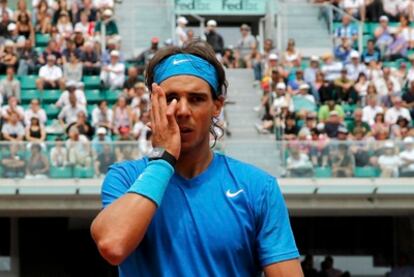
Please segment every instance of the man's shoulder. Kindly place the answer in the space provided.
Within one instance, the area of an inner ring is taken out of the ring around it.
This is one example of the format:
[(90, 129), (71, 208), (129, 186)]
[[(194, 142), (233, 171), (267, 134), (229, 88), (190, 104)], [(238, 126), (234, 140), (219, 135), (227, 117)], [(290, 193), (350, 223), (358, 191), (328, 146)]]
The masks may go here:
[(135, 180), (138, 176), (145, 168), (146, 167), (148, 162), (148, 158), (147, 157), (143, 157), (143, 158), (135, 160), (131, 160), (123, 161), (112, 164), (109, 168), (109, 172), (114, 171), (115, 171), (122, 173), (127, 175), (125, 177), (131, 178), (133, 180)]

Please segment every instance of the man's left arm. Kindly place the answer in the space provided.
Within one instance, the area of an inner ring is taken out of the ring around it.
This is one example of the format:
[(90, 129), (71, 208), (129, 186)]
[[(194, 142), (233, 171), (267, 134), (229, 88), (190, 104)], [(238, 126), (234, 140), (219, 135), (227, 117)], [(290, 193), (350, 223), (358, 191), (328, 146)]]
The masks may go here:
[(264, 273), (266, 277), (304, 277), (301, 267), (300, 263), (298, 259), (292, 259), (294, 260), (290, 260), (272, 264), (269, 265), (264, 268)]

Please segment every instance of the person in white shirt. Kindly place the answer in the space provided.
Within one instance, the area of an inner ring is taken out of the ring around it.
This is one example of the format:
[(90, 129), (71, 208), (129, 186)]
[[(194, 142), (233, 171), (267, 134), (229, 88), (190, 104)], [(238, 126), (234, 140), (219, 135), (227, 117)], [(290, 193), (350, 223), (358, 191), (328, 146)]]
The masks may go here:
[(302, 83), (299, 87), (299, 92), (296, 96), (296, 97), (300, 97), (305, 99), (312, 103), (315, 103), (315, 99), (313, 95), (309, 94), (309, 92), (310, 86), (306, 83)]
[(66, 89), (60, 96), (58, 100), (55, 105), (60, 108), (70, 105), (69, 97), (70, 93), (75, 95), (77, 104), (80, 106), (86, 107), (87, 102), (84, 94), (83, 90), (77, 88), (77, 83), (73, 81), (68, 81), (66, 84)]
[(346, 65), (347, 72), (348, 78), (349, 78), (354, 81), (356, 81), (357, 80), (360, 73), (365, 73), (363, 74), (367, 75), (366, 65), (360, 62), (360, 57), (359, 52), (355, 51), (352, 51), (350, 55), (351, 61), (350, 63)]
[(49, 89), (58, 89), (59, 87), (59, 82), (63, 75), (62, 72), (61, 68), (56, 65), (56, 57), (53, 55), (48, 55), (47, 58), (47, 64), (41, 67), (39, 71), (39, 77), (36, 81), (36, 85), (39, 90), (43, 90), (44, 88)]
[(281, 82), (276, 85), (276, 96), (278, 96), (274, 99), (273, 104), (271, 108), (271, 114), (275, 116), (280, 114), (281, 110), (281, 108), (285, 106), (288, 108), (289, 112), (294, 112), (294, 105), (292, 100), (290, 94), (286, 94), (286, 85)]
[[(373, 80), (379, 96), (385, 96), (389, 94), (397, 94), (401, 92), (401, 86), (397, 78), (391, 74), (391, 68), (387, 67), (384, 67), (382, 71), (382, 77), (380, 77), (375, 80)], [(392, 91), (389, 91), (389, 88), (387, 83), (388, 83), (391, 82), (392, 84)]]
[(38, 99), (32, 99), (31, 101), (30, 108), (25, 111), (25, 125), (29, 127), (32, 117), (36, 117), (38, 118), (41, 125), (45, 125), (47, 121), (47, 115), (45, 111), (45, 110), (40, 107), (40, 103)]
[(342, 62), (338, 62), (334, 61), (334, 56), (330, 53), (325, 53), (322, 58), (324, 62), (325, 63), (321, 66), (321, 70), (325, 75), (325, 79), (329, 81), (333, 81), (338, 78), (340, 77), (340, 73), (343, 68)]
[(14, 96), (12, 96), (8, 98), (8, 104), (2, 107), (2, 111), (1, 115), (4, 120), (7, 121), (12, 113), (16, 113), (19, 121), (23, 121), (24, 119), (24, 110), (22, 106), (18, 105), (18, 101), (16, 97)]
[(349, 14), (363, 21), (365, 20), (366, 11), (365, 8), (365, 1), (363, 0), (343, 0), (342, 6), (343, 4), (343, 9)]
[(401, 162), (400, 158), (398, 154), (396, 154), (396, 149), (394, 143), (391, 141), (387, 141), (384, 145), (385, 149), (384, 154), (380, 156), (378, 160), (378, 164), (381, 170), (381, 177), (387, 177), (385, 178), (394, 177), (398, 177), (398, 169), (401, 163)]
[(184, 16), (183, 18), (182, 16), (177, 19), (177, 25), (175, 33), (176, 37), (176, 44), (181, 47), (182, 46), (187, 42), (188, 38), (187, 32), (186, 32), (185, 28), (188, 23), (188, 21)]
[(401, 152), (399, 156), (401, 160), (401, 168), (400, 166), (401, 177), (414, 177), (414, 138), (412, 137), (407, 137), (403, 140), (404, 144), (404, 151)]
[(382, 113), (384, 112), (382, 107), (378, 105), (377, 104), (377, 99), (376, 95), (372, 95), (372, 94), (367, 97), (367, 103), (368, 105), (363, 108), (362, 111), (363, 115), (362, 117), (362, 121), (367, 123), (371, 126), (374, 125), (375, 121), (375, 117), (377, 113)]
[(395, 97), (393, 101), (394, 106), (387, 110), (385, 114), (385, 122), (391, 125), (396, 123), (399, 116), (401, 116), (405, 118), (410, 122), (411, 122), (411, 117), (410, 113), (408, 109), (402, 106), (403, 103), (401, 97)]
[(98, 105), (99, 106), (96, 106), (92, 112), (92, 124), (95, 128), (100, 127), (104, 127), (109, 130), (112, 130), (113, 114), (113, 113), (112, 109), (108, 109), (107, 103), (106, 100), (101, 100)]
[(61, 111), (58, 116), (58, 118), (60, 122), (63, 126), (67, 126), (74, 122), (76, 122), (78, 113), (82, 111), (86, 114), (87, 112), (85, 107), (78, 104), (77, 105), (77, 100), (75, 94), (70, 94), (69, 96), (69, 100), (70, 104), (65, 106)]
[(119, 62), (119, 58), (120, 54), (118, 50), (112, 50), (110, 54), (111, 58), (111, 63), (108, 65), (103, 67), (100, 76), (101, 82), (103, 82), (104, 86), (109, 88), (112, 90), (119, 89), (123, 87), (123, 85), (125, 78), (125, 66), (124, 64)]

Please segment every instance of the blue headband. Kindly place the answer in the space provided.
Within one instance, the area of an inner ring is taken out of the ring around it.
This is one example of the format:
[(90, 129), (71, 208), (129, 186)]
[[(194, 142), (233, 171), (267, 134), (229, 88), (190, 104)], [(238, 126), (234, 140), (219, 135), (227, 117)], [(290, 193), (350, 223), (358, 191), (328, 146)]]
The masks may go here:
[(181, 75), (191, 75), (202, 79), (208, 83), (212, 88), (217, 96), (219, 92), (219, 86), (217, 76), (217, 72), (214, 66), (207, 61), (197, 56), (190, 54), (176, 54), (167, 58), (154, 67), (154, 81), (158, 84), (171, 77)]

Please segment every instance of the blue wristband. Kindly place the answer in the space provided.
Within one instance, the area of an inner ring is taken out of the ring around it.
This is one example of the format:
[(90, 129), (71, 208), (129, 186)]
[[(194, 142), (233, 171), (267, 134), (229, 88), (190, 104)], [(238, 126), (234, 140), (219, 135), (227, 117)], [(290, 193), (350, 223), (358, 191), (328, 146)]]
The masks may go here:
[(129, 189), (127, 193), (136, 193), (141, 195), (153, 201), (159, 207), (161, 203), (163, 196), (168, 184), (170, 179), (174, 173), (174, 168), (167, 162), (161, 159), (157, 159), (149, 162), (147, 166), (144, 170)]

